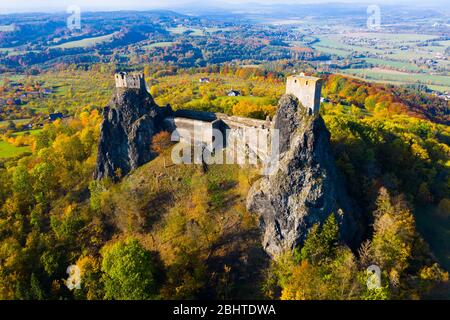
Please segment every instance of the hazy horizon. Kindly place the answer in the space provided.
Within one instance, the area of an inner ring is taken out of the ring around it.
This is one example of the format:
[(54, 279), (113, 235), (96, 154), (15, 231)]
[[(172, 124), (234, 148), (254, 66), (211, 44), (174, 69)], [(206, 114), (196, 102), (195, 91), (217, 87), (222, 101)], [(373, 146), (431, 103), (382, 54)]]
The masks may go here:
[(445, 4), (446, 0), (433, 0), (429, 1), (425, 4), (421, 1), (416, 0), (414, 1), (402, 0), (398, 1), (394, 4), (388, 0), (369, 1), (353, 0), (340, 0), (336, 1), (324, 0), (310, 1), (312, 0), (285, 0), (281, 1), (267, 0), (250, 0), (246, 1), (232, 0), (179, 0), (169, 1), (147, 0), (143, 1), (135, 0), (129, 0), (125, 3), (117, 0), (99, 0), (95, 1), (89, 0), (16, 0), (13, 2), (6, 3), (5, 0), (1, 0), (0, 5), (0, 13), (6, 14), (11, 13), (40, 12), (48, 12), (65, 11), (68, 6), (73, 5), (77, 5), (87, 11), (106, 11), (129, 10), (158, 10), (167, 9), (172, 10), (182, 8), (198, 9), (216, 7), (222, 7), (239, 8), (246, 11), (250, 6), (279, 5), (288, 4), (292, 5), (313, 4), (368, 4), (391, 5), (413, 5), (419, 7), (428, 7), (445, 8)]

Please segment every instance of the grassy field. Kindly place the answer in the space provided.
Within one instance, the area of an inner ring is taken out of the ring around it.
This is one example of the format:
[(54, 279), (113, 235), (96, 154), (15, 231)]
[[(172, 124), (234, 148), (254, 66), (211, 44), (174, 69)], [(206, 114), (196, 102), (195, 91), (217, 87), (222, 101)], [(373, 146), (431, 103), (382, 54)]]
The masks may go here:
[(315, 43), (313, 47), (336, 49), (342, 50), (351, 53), (352, 51), (363, 52), (367, 52), (375, 54), (383, 54), (386, 50), (377, 49), (370, 47), (359, 46), (351, 45), (343, 43), (341, 38), (337, 36), (330, 35), (328, 36), (323, 36), (319, 37), (320, 41)]
[(10, 56), (14, 56), (22, 54), (24, 54), (27, 52), (40, 52), (36, 50), (24, 51), (18, 47), (12, 47), (10, 48), (0, 48), (0, 53), (7, 53), (9, 57)]
[(374, 58), (366, 58), (363, 60), (374, 65), (380, 66), (389, 67), (401, 70), (415, 72), (419, 72), (424, 71), (424, 69), (419, 67), (416, 65), (411, 63), (400, 61), (386, 60)]
[(61, 48), (65, 49), (74, 48), (83, 48), (92, 47), (98, 44), (111, 40), (112, 38), (116, 33), (111, 34), (97, 37), (87, 38), (80, 40), (68, 42), (58, 45), (51, 47), (52, 48)]
[(438, 37), (439, 36), (432, 35), (416, 34), (412, 33), (408, 34), (405, 33), (403, 34), (381, 33), (375, 32), (376, 33), (362, 32), (356, 33), (347, 33), (346, 36), (353, 37), (358, 37), (372, 39), (377, 39), (388, 40), (397, 42), (401, 41), (402, 42), (413, 42), (430, 40)]
[(348, 75), (356, 76), (368, 80), (374, 80), (390, 82), (397, 83), (420, 83), (428, 85), (435, 85), (445, 87), (450, 90), (450, 76), (444, 76), (424, 74), (411, 73), (407, 74), (401, 74), (397, 73), (395, 74), (384, 72), (380, 70), (366, 69), (342, 69), (341, 73)]
[(0, 158), (5, 158), (14, 157), (26, 152), (31, 152), (31, 149), (28, 147), (16, 147), (4, 141), (0, 141)]
[(347, 57), (349, 54), (349, 52), (342, 49), (337, 49), (329, 47), (325, 47), (318, 45), (314, 45), (313, 47), (318, 51), (326, 54), (339, 56), (340, 57)]
[[(11, 120), (17, 125), (19, 125), (28, 123), (31, 119), (17, 119), (15, 120)], [(8, 126), (9, 122), (9, 120), (3, 120), (5, 121), (0, 121), (0, 128), (4, 128)]]
[(208, 33), (225, 32), (231, 31), (234, 29), (231, 27), (218, 28), (216, 27), (213, 27), (209, 28), (205, 28), (204, 32)]
[(407, 61), (426, 58), (430, 59), (434, 58), (434, 54), (433, 52), (421, 51), (403, 51), (397, 50), (399, 51), (394, 51), (391, 53), (384, 56), (388, 59), (399, 60), (405, 60)]
[(450, 90), (448, 86), (432, 85), (428, 85), (428, 87), (432, 90), (443, 92)]
[(156, 42), (158, 43), (153, 43), (149, 45), (144, 46), (141, 48), (148, 50), (152, 49), (153, 48), (161, 48), (173, 46), (174, 42)]
[(205, 34), (201, 29), (197, 28), (190, 28), (182, 26), (177, 26), (179, 27), (166, 29), (170, 32), (174, 34), (182, 34), (188, 31), (192, 31), (191, 35), (194, 36), (204, 36)]
[(11, 81), (15, 82), (22, 81), (25, 77), (25, 76), (17, 74), (14, 74), (7, 73), (0, 75), (0, 84), (3, 85), (3, 82), (6, 77), (9, 81)]
[(34, 130), (23, 131), (14, 133), (13, 136), (20, 136), (24, 135), (28, 133), (33, 136), (36, 136), (40, 131), (41, 133), (42, 129), (32, 129)]

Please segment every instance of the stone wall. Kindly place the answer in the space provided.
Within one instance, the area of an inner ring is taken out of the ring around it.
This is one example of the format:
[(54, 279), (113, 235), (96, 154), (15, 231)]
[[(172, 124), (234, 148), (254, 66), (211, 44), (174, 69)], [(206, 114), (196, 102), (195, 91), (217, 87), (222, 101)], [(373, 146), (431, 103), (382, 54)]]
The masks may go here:
[[(174, 137), (176, 141), (180, 141), (188, 143), (201, 143), (212, 149), (225, 148), (230, 152), (236, 155), (246, 156), (253, 160), (265, 161), (269, 155), (272, 130), (271, 129), (271, 121), (267, 120), (265, 121), (219, 114), (186, 110), (175, 111), (175, 116), (164, 119), (165, 125), (171, 131), (176, 131)], [(222, 140), (216, 139), (214, 130), (221, 133)], [(238, 162), (243, 160), (234, 159)]]
[(166, 125), (175, 130), (178, 135), (177, 141), (188, 143), (201, 143), (212, 147), (213, 139), (213, 129), (212, 122), (186, 118), (178, 117), (171, 117), (165, 119)]

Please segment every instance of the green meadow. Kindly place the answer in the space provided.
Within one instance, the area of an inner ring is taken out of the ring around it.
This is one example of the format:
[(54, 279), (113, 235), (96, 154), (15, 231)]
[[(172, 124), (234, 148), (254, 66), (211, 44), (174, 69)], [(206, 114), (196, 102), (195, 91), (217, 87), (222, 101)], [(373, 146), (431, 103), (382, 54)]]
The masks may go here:
[(79, 40), (67, 42), (62, 44), (51, 47), (52, 48), (61, 48), (65, 49), (76, 48), (83, 48), (92, 47), (97, 45), (108, 41), (111, 40), (116, 33), (106, 35), (97, 37), (87, 38)]
[(154, 43), (144, 46), (143, 45), (143, 49), (149, 50), (153, 48), (161, 48), (173, 46), (174, 42), (156, 42), (158, 43)]
[(426, 71), (426, 69), (418, 67), (418, 66), (412, 63), (400, 61), (388, 60), (381, 59), (375, 58), (366, 58), (363, 60), (374, 65), (393, 68), (406, 71), (417, 72)]
[(428, 85), (436, 85), (445, 87), (450, 88), (450, 76), (443, 76), (426, 74), (408, 73), (410, 74), (394, 73), (390, 73), (376, 70), (368, 69), (345, 69), (340, 72), (348, 75), (353, 75), (364, 79), (371, 80), (377, 80), (390, 82), (409, 83), (420, 83)]
[[(25, 124), (29, 122), (32, 119), (17, 119), (15, 120), (11, 120), (14, 124), (19, 125)], [(0, 121), (0, 128), (6, 128), (9, 124), (10, 120), (2, 120), (4, 121)]]
[(0, 158), (8, 158), (17, 156), (26, 152), (31, 152), (31, 148), (27, 146), (23, 147), (17, 147), (8, 143), (4, 141), (0, 141)]
[(193, 36), (204, 36), (205, 34), (201, 29), (197, 28), (192, 28), (181, 26), (177, 26), (179, 27), (166, 29), (170, 32), (174, 34), (182, 34), (188, 31), (192, 31), (191, 34)]
[(32, 129), (34, 130), (23, 131), (14, 133), (13, 136), (21, 136), (26, 134), (30, 134), (32, 136), (36, 136), (40, 131), (41, 133), (42, 129)]

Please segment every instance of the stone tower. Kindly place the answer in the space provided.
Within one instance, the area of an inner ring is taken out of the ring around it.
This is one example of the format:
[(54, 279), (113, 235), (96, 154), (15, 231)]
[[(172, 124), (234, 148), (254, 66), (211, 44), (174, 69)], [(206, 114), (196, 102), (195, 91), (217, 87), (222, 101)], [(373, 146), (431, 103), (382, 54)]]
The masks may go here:
[(315, 113), (319, 113), (320, 108), (320, 104), (322, 83), (322, 79), (317, 77), (307, 76), (303, 73), (299, 75), (294, 75), (287, 78), (286, 90), (286, 94), (291, 94), (295, 96), (301, 102), (304, 107), (309, 109), (311, 114)]
[(133, 89), (146, 90), (146, 86), (143, 73), (137, 73), (139, 72), (133, 73), (121, 72), (115, 74), (115, 78), (116, 88), (124, 88)]

